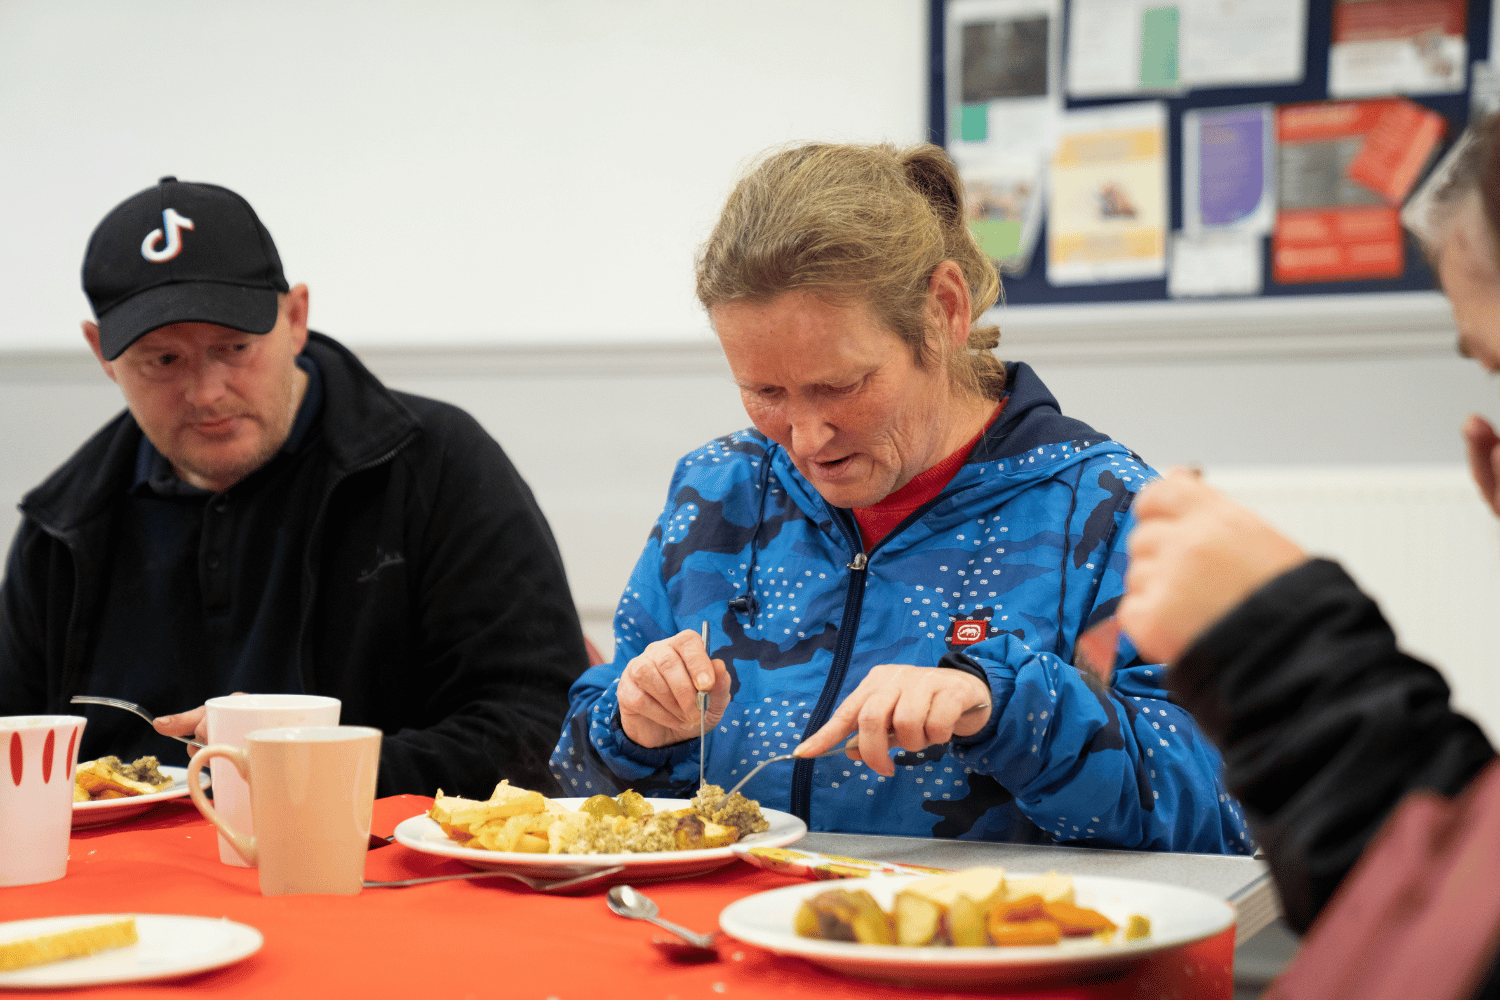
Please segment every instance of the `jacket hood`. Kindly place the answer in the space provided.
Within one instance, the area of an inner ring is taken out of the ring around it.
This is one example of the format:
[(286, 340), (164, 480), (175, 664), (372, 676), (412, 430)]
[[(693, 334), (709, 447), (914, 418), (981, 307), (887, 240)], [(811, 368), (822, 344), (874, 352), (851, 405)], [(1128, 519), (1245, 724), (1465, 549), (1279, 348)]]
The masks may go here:
[(983, 463), (1017, 456), (1029, 451), (1055, 444), (1070, 443), (1077, 451), (1110, 439), (1083, 422), (1063, 415), (1055, 398), (1032, 369), (1026, 363), (1009, 363), (1007, 367), (1007, 405), (999, 420), (992, 425), (970, 455), (967, 464)]
[[(331, 452), (335, 471), (342, 473), (376, 461), (400, 447), (419, 426), (413, 414), (366, 369), (353, 354), (330, 337), (311, 331), (303, 352), (316, 360), (324, 381), (325, 401), (322, 418), (328, 433), (321, 437)], [(142, 430), (127, 409), (99, 430), (53, 473), (24, 496), (18, 509), (52, 534), (65, 535), (95, 517), (109, 513), (116, 498), (131, 485)]]

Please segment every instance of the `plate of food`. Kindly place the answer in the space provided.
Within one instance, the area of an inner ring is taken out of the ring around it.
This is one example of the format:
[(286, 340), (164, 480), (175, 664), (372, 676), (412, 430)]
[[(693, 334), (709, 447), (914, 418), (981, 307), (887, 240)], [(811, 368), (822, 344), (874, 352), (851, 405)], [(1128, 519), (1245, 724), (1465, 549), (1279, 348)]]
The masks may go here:
[(1113, 877), (1009, 874), (998, 868), (981, 868), (934, 876), (873, 875), (835, 888), (824, 882), (803, 883), (748, 896), (723, 909), (719, 924), (728, 935), (779, 954), (796, 956), (838, 973), (883, 981), (932, 986), (989, 985), (1076, 978), (1125, 968), (1146, 955), (1206, 938), (1234, 924), (1234, 909), (1225, 901), (1185, 887)]
[(145, 914), (96, 914), (38, 918), (0, 923), (0, 989), (50, 989), (171, 978), (205, 971), (240, 961), (260, 949), (264, 938), (256, 928), (222, 918), (185, 915)]
[(518, 789), (503, 781), (486, 802), (438, 796), (431, 812), (402, 821), (394, 830), (397, 843), (424, 853), (460, 860), (478, 869), (508, 871), (539, 878), (562, 879), (607, 867), (624, 866), (620, 880), (639, 881), (689, 876), (717, 868), (734, 861), (733, 845), (739, 843), (776, 847), (792, 843), (808, 832), (805, 822), (789, 814), (765, 808), (737, 794), (728, 797), (716, 786), (705, 786), (694, 799), (646, 798), (629, 791), (613, 797), (547, 799), (537, 792)]
[[(75, 796), (72, 825), (74, 830), (119, 822), (133, 818), (168, 800), (189, 795), (186, 779), (187, 768), (158, 765), (155, 757), (144, 757), (130, 763), (123, 763), (116, 757), (106, 757), (93, 761), (81, 762), (75, 771)], [(200, 776), (202, 787), (210, 787), (209, 777), (206, 772)]]

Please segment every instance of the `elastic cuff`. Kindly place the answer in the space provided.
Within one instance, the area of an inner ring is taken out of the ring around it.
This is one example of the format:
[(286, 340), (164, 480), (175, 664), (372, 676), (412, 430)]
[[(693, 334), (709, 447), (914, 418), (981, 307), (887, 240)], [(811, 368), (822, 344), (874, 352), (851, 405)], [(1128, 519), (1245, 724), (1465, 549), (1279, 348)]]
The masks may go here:
[(990, 689), (992, 702), (990, 716), (983, 728), (967, 737), (953, 737), (950, 742), (959, 746), (972, 746), (992, 739), (997, 730), (1000, 713), (998, 705), (993, 704), (994, 694), (994, 683), (982, 665), (972, 658), (962, 653), (949, 652), (939, 659), (937, 666), (963, 671), (976, 677)]
[(618, 752), (631, 761), (654, 770), (668, 769), (688, 755), (688, 748), (692, 740), (657, 748), (647, 748), (635, 742), (624, 732), (618, 708), (617, 707), (611, 719), (610, 727)]
[(938, 661), (937, 666), (963, 671), (976, 677), (988, 687), (990, 686), (990, 679), (982, 666), (975, 660), (962, 653), (948, 652)]

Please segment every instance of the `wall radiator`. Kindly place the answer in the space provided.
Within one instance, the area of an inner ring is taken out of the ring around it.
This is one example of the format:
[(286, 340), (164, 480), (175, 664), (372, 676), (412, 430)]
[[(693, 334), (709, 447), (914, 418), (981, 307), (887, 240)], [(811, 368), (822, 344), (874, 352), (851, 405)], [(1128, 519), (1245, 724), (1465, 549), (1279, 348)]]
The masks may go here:
[(1466, 468), (1458, 465), (1400, 465), (1316, 468), (1222, 468), (1205, 470), (1209, 482), (1252, 508), (1313, 554), (1336, 559), (1380, 605), (1405, 650), (1441, 668), (1450, 683), (1455, 706), (1480, 723), (1493, 738), (1500, 734), (1500, 676), (1496, 655), (1500, 634), (1500, 525), (1482, 502)]

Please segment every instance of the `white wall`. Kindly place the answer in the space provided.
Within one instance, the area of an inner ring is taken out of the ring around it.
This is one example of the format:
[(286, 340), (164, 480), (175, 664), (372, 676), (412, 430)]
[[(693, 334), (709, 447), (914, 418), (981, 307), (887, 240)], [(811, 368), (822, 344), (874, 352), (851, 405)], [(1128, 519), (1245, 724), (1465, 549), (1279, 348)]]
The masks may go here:
[(700, 336), (705, 324), (692, 296), (691, 259), (744, 160), (767, 147), (795, 140), (918, 141), (926, 130), (926, 0), (346, 0), (3, 0), (0, 4), (0, 192), (0, 349), (70, 347), (86, 305), (77, 284), (86, 237), (110, 207), (166, 174), (227, 185), (251, 201), (278, 243), (289, 280), (310, 283), (320, 321), (354, 345), (679, 340)]

